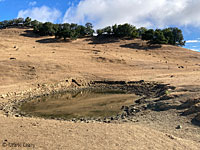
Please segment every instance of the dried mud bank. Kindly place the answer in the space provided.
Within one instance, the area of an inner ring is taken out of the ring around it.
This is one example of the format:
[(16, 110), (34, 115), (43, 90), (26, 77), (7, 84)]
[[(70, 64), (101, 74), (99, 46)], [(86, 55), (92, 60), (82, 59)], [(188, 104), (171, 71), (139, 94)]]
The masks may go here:
[[(154, 82), (146, 82), (142, 80), (140, 81), (128, 81), (130, 82), (122, 81), (88, 81), (81, 79), (73, 79), (71, 78), (66, 80), (59, 83), (50, 85), (44, 84), (38, 85), (38, 87), (34, 89), (30, 89), (30, 90), (19, 93), (9, 93), (6, 95), (2, 95), (0, 99), (7, 99), (8, 102), (0, 104), (0, 108), (6, 116), (25, 117), (34, 117), (22, 112), (19, 109), (22, 104), (37, 98), (54, 94), (63, 93), (69, 91), (80, 92), (86, 89), (105, 89), (120, 90), (137, 95), (139, 99), (133, 102), (133, 104), (129, 106), (122, 106), (120, 113), (113, 116), (102, 119), (103, 118), (83, 118), (77, 119), (75, 118), (67, 121), (78, 122), (103, 122), (107, 123), (114, 122), (124, 122), (131, 121), (135, 122), (137, 120), (132, 120), (131, 116), (133, 116), (137, 113), (150, 109), (155, 109), (153, 108), (160, 104), (160, 102), (170, 98), (169, 93), (174, 91), (175, 87), (160, 83)], [(50, 119), (66, 120), (62, 118), (52, 118)], [(165, 103), (161, 103), (163, 108), (167, 105)]]

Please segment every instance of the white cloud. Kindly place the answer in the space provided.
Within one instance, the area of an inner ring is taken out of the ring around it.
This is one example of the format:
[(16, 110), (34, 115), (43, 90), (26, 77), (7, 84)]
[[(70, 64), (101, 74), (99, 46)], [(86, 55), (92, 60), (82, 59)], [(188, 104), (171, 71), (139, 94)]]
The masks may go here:
[(35, 1), (31, 1), (33, 2), (29, 2), (29, 6), (34, 6), (38, 3)]
[(54, 8), (55, 9), (52, 9), (46, 6), (41, 6), (43, 7), (34, 7), (30, 9), (24, 10), (20, 10), (18, 13), (18, 18), (20, 17), (24, 18), (29, 17), (33, 19), (33, 20), (35, 19), (42, 22), (53, 22), (57, 21), (60, 17), (61, 16), (61, 12), (58, 10)]
[(186, 41), (186, 43), (199, 43), (200, 41), (200, 40), (190, 40)]
[(199, 52), (200, 50), (198, 49), (190, 49), (190, 50)]
[(200, 10), (200, 0), (81, 0), (77, 6), (73, 6), (69, 8), (66, 12), (64, 17), (63, 22), (73, 22), (82, 24), (88, 21), (95, 23), (97, 27), (102, 27), (113, 24), (118, 23), (125, 23), (125, 22), (133, 24), (138, 27), (142, 26), (149, 27), (164, 27), (172, 25), (187, 25), (200, 26), (200, 16), (199, 18)]

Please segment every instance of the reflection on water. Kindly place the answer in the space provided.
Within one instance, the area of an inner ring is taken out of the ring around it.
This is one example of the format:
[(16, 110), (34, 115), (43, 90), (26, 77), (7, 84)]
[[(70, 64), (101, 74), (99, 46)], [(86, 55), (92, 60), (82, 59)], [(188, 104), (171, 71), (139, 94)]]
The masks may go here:
[(74, 92), (68, 92), (63, 94), (59, 94), (46, 97), (42, 97), (23, 104), (20, 109), (24, 112), (31, 115), (40, 117), (49, 118), (61, 118), (65, 119), (80, 118), (87, 118), (92, 117), (96, 118), (101, 117), (109, 117), (115, 115), (116, 115), (120, 112), (120, 108), (124, 105), (131, 105), (133, 102), (137, 97), (136, 95), (132, 94), (127, 94), (126, 92), (118, 90), (82, 90), (84, 91)]

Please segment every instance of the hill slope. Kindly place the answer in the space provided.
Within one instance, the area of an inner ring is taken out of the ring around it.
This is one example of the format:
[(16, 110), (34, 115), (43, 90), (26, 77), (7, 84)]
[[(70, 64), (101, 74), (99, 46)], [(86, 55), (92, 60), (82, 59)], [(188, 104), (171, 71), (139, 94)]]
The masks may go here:
[[(81, 39), (73, 42), (65, 43), (54, 43), (54, 39), (50, 37), (36, 38), (28, 29), (28, 32), (22, 29), (8, 29), (6, 30), (1, 30), (0, 35), (1, 67), (0, 82), (10, 86), (9, 89), (19, 83), (21, 84), (44, 82), (59, 81), (68, 77), (81, 77), (91, 79), (131, 80), (147, 80), (162, 81), (176, 85), (179, 84), (185, 84), (178, 81), (184, 76), (184, 82), (188, 82), (191, 83), (191, 79), (196, 84), (197, 79), (190, 78), (199, 74), (199, 63), (200, 53), (191, 51), (179, 47), (169, 46), (162, 46), (161, 48), (153, 49), (149, 49), (142, 47), (140, 40), (121, 40), (117, 43), (116, 40), (106, 41), (100, 43), (87, 39)], [(175, 76), (175, 78), (170, 78), (171, 74)], [(2, 86), (1, 89), (5, 89)]]
[[(10, 99), (4, 96), (7, 92), (15, 93), (37, 87), (43, 84), (52, 84), (72, 78), (87, 80), (114, 80), (137, 81), (139, 80), (163, 82), (177, 87), (176, 95), (188, 94), (182, 98), (185, 100), (192, 99), (195, 97), (199, 98), (200, 74), (200, 53), (191, 51), (183, 48), (168, 45), (164, 45), (160, 47), (146, 47), (144, 42), (138, 39), (134, 40), (129, 40), (105, 39), (101, 41), (93, 39), (87, 38), (65, 43), (55, 41), (53, 37), (38, 37), (34, 35), (30, 29), (8, 29), (4, 30), (0, 30), (0, 94), (2, 94), (2, 98), (0, 98), (0, 102), (6, 102)], [(27, 119), (15, 119), (11, 117), (5, 118), (1, 114), (0, 141), (7, 140), (10, 142), (20, 142), (33, 143), (39, 149), (59, 147), (63, 149), (69, 148), (73, 149), (95, 149), (93, 148), (104, 149), (160, 149), (164, 147), (167, 149), (198, 149), (200, 146), (198, 139), (200, 134), (197, 132), (198, 128), (191, 125), (187, 125), (187, 119), (181, 122), (186, 126), (184, 130), (178, 131), (174, 130), (178, 122), (169, 124), (180, 117), (169, 111), (167, 120), (161, 116), (166, 113), (151, 112), (148, 119), (141, 118), (138, 124), (129, 123), (123, 124), (98, 124), (94, 123), (86, 124), (73, 124), (66, 122), (62, 122), (49, 120)], [(45, 145), (43, 141), (49, 141)], [(46, 134), (43, 134), (45, 130)]]

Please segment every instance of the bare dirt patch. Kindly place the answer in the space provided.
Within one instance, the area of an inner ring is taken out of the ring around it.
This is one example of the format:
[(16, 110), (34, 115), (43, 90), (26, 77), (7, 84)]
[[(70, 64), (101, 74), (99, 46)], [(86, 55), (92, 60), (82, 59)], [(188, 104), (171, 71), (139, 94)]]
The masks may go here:
[[(31, 29), (6, 29), (0, 31), (0, 50), (1, 54), (0, 61), (0, 96), (1, 110), (7, 104), (19, 99), (32, 97), (33, 95), (38, 96), (71, 88), (77, 89), (82, 86), (88, 86), (89, 81), (122, 81), (126, 82), (143, 80), (152, 82), (154, 81), (176, 87), (176, 90), (168, 91), (165, 96), (150, 98), (140, 99), (130, 107), (124, 107), (123, 111), (126, 113), (134, 107), (141, 111), (129, 116), (124, 122), (107, 124), (101, 123), (72, 123), (59, 120), (49, 120), (30, 118), (19, 118), (2, 115), (0, 117), (0, 141), (14, 143), (19, 143), (34, 144), (37, 149), (79, 149), (83, 148), (88, 149), (164, 149), (199, 149), (199, 126), (196, 126), (199, 119), (198, 103), (193, 104), (183, 109), (177, 109), (190, 100), (198, 100), (200, 96), (199, 94), (200, 78), (200, 68), (199, 66), (200, 54), (183, 48), (166, 45), (154, 48), (143, 47), (144, 43), (137, 39), (133, 40), (122, 40), (116, 39), (100, 41), (95, 39), (81, 39), (71, 42), (50, 42), (54, 37), (37, 37), (31, 33)], [(0, 149), (13, 149), (9, 147), (3, 147), (0, 143)], [(194, 112), (187, 115), (181, 115), (183, 112)], [(36, 41), (45, 41), (46, 43), (38, 42)], [(178, 125), (182, 129), (177, 129)], [(46, 42), (45, 39), (51, 40)], [(97, 58), (100, 58), (99, 62)]]

